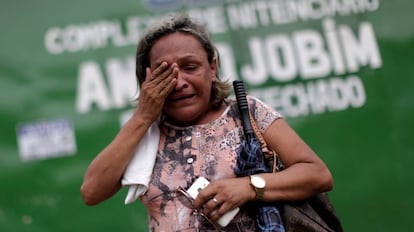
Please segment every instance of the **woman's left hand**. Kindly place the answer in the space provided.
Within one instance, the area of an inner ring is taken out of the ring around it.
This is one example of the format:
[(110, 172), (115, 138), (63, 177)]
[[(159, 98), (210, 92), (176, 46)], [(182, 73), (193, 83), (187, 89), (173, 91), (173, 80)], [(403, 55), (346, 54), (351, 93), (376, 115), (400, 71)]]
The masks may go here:
[(253, 188), (250, 184), (250, 180), (248, 176), (239, 178), (224, 179), (213, 181), (205, 188), (200, 192), (194, 202), (194, 206), (198, 209), (202, 209), (203, 213), (209, 216), (211, 220), (216, 221), (226, 213), (231, 210), (234, 209), (255, 198), (255, 192)]

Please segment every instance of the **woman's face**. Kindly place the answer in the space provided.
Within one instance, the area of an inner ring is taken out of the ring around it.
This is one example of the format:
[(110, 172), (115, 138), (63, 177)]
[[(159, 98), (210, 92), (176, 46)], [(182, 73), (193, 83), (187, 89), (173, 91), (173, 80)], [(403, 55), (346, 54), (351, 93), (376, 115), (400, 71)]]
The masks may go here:
[(214, 119), (215, 113), (210, 110), (210, 99), (213, 80), (216, 78), (216, 59), (210, 64), (207, 59), (207, 54), (198, 40), (191, 35), (182, 33), (173, 33), (159, 39), (153, 46), (150, 52), (150, 67), (152, 71), (161, 63), (165, 61), (170, 65), (176, 63), (179, 70), (177, 77), (177, 83), (174, 90), (167, 98), (163, 109), (169, 120), (180, 125), (190, 125), (206, 123)]

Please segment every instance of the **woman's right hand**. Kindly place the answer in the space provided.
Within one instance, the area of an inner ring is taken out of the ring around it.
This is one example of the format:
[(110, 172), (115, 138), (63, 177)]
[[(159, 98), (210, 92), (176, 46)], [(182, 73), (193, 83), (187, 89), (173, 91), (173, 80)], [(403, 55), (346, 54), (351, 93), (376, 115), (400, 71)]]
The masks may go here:
[(146, 80), (142, 83), (139, 97), (138, 104), (135, 111), (135, 115), (140, 115), (140, 117), (151, 122), (155, 121), (160, 115), (166, 99), (169, 95), (174, 89), (177, 83), (178, 67), (176, 63), (171, 64), (171, 65), (164, 61), (153, 70), (149, 68), (146, 69)]
[(121, 187), (121, 178), (129, 162), (133, 155), (137, 145), (145, 134), (149, 126), (157, 119), (161, 112), (166, 98), (173, 90), (176, 84), (176, 79), (178, 72), (177, 64), (168, 65), (167, 62), (163, 62), (152, 71), (147, 67), (147, 76), (141, 87), (141, 91), (136, 109), (133, 116), (121, 129), (112, 142), (96, 156), (87, 169), (81, 189), (82, 197), (87, 205), (95, 205), (107, 199), (116, 193)]

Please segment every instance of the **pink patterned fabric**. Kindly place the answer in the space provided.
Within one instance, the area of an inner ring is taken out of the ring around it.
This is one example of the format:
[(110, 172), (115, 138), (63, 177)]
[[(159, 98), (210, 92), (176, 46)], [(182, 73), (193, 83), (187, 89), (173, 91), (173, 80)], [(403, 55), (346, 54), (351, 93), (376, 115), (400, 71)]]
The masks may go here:
[[(237, 158), (236, 150), (240, 144), (243, 134), (243, 128), (240, 120), (236, 100), (228, 100), (228, 107), (219, 118), (207, 124), (184, 127), (179, 127), (166, 123), (160, 124), (161, 135), (157, 158), (149, 188), (145, 195), (140, 198), (147, 209), (150, 231), (215, 231), (214, 227), (200, 216), (192, 214), (192, 210), (181, 203), (174, 192), (180, 186), (188, 188), (196, 176), (202, 176), (212, 181), (219, 179), (235, 177), (234, 170)], [(260, 130), (264, 131), (273, 121), (281, 117), (281, 115), (268, 107), (254, 97), (248, 97), (249, 104)], [(227, 227), (223, 228), (224, 231), (255, 231), (255, 220), (242, 209)]]

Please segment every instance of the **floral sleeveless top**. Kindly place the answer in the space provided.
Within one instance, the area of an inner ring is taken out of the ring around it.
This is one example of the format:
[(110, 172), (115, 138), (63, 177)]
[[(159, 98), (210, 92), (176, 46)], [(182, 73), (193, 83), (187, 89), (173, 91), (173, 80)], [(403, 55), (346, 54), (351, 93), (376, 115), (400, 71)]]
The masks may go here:
[[(227, 101), (228, 106), (220, 117), (206, 124), (183, 127), (179, 127), (163, 122), (160, 125), (161, 134), (157, 157), (148, 191), (141, 197), (141, 201), (146, 205), (149, 224), (149, 231), (241, 231), (255, 231), (255, 219), (247, 214), (247, 210), (241, 209), (234, 219), (225, 228), (217, 228), (199, 215), (194, 213), (192, 209), (182, 202), (176, 191), (180, 186), (186, 189), (190, 186), (196, 176), (202, 176), (211, 181), (224, 178), (235, 178), (234, 170), (237, 158), (237, 150), (243, 138), (243, 128), (236, 101), (232, 99)], [(259, 129), (263, 132), (272, 122), (281, 117), (279, 113), (267, 106), (256, 98), (248, 96), (249, 107), (256, 120)]]

